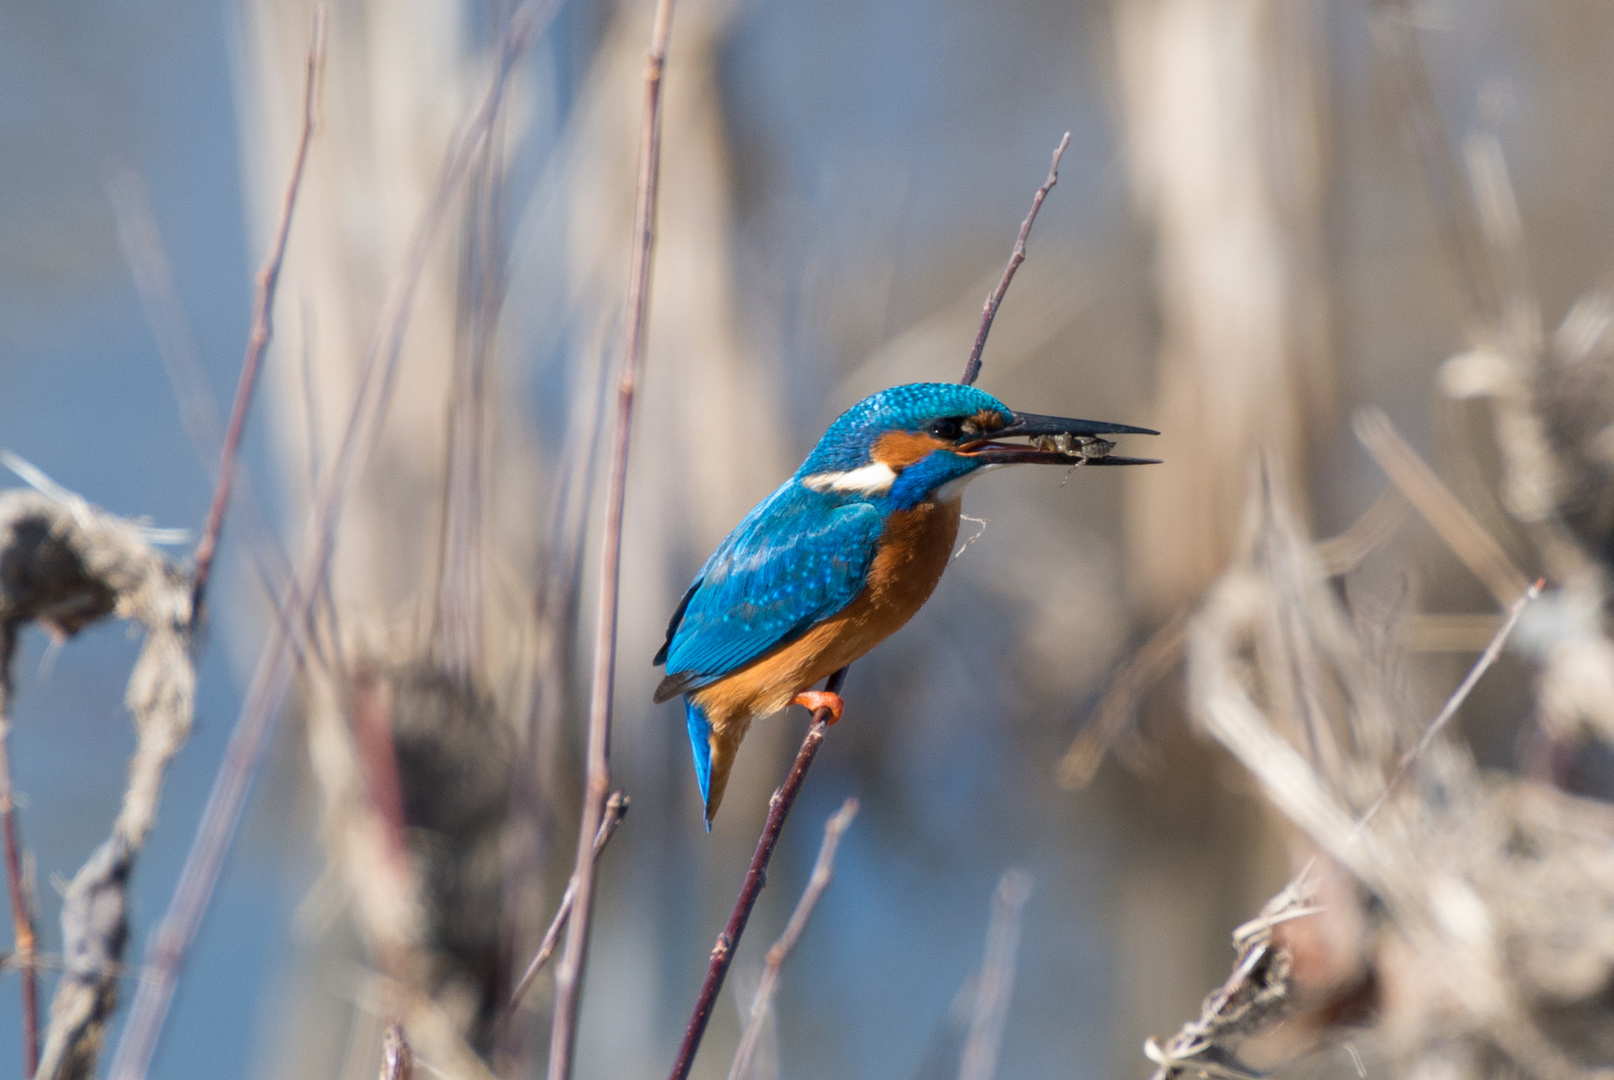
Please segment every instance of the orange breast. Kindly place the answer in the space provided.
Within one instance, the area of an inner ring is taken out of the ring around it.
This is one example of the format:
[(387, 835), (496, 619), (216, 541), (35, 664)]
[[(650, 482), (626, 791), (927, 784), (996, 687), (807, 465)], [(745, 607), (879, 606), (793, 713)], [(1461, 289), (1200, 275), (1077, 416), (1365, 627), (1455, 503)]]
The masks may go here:
[(931, 595), (949, 560), (958, 531), (960, 500), (922, 504), (912, 510), (891, 515), (869, 571), (865, 588), (849, 606), (790, 643), (774, 650), (726, 678), (694, 694), (716, 730), (785, 708), (796, 694), (868, 652), (911, 618)]

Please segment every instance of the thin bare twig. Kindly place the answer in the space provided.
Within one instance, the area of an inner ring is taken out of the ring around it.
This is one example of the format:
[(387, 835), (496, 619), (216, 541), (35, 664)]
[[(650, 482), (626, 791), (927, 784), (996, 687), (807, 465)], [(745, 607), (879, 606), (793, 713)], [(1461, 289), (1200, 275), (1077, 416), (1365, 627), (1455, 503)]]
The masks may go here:
[(1017, 270), (1026, 257), (1026, 241), (1042, 204), (1050, 190), (1057, 182), (1060, 161), (1070, 142), (1070, 133), (1066, 132), (1053, 152), (1050, 170), (1045, 181), (1034, 195), (1029, 213), (1022, 223), (1012, 252), (998, 285), (986, 300), (976, 338), (960, 381), (963, 385), (973, 385), (979, 375), (982, 353), (998, 309)]
[(8, 622), (0, 626), (0, 830), (3, 834), (6, 880), (14, 934), (14, 951), (21, 975), (24, 1075), (31, 1079), (37, 1071), (39, 1053), (38, 1036), (38, 998), (37, 977), (33, 962), (36, 944), (33, 914), (24, 883), (21, 848), (16, 821), (9, 754), (10, 712), (10, 669), (17, 639), (16, 628)]
[(1519, 571), (1489, 532), (1478, 522), (1394, 428), (1387, 416), (1378, 409), (1361, 409), (1352, 422), (1358, 439), (1398, 488), (1468, 568), (1483, 582), (1500, 604), (1511, 605), (1527, 590), (1530, 581)]
[(569, 1080), (574, 1056), (579, 1000), (591, 926), (596, 868), (594, 838), (604, 819), (611, 778), (609, 753), (618, 619), (622, 529), (633, 409), (637, 381), (643, 364), (659, 186), (662, 119), (662, 74), (666, 62), (673, 0), (657, 0), (644, 78), (645, 97), (636, 192), (635, 228), (614, 435), (601, 554), (600, 588), (591, 697), (586, 780), (574, 874), (575, 897), (564, 949), (556, 969), (548, 1074), (549, 1080)]
[(316, 87), (325, 57), (326, 8), (317, 7), (306, 67), (302, 126), (276, 231), (263, 265), (257, 276), (253, 319), (221, 452), (214, 494), (196, 550), (192, 589), (192, 627), (199, 625), (203, 615), (205, 598), (230, 496), (246, 420), (264, 356), (272, 336), (274, 301), (297, 199), (305, 169), (308, 149), (314, 135)]
[[(707, 971), (670, 1080), (687, 1080), (700, 1044), (736, 949), (765, 881), (767, 868), (781, 831), (822, 742), (830, 720), (828, 707), (815, 710), (812, 722), (784, 783), (770, 798), (768, 816), (730, 917), (712, 952)], [(843, 668), (832, 675), (826, 683), (826, 690), (838, 694), (848, 669)]]
[(1546, 580), (1540, 579), (1528, 587), (1513, 604), (1488, 646), (1427, 728), (1419, 742), (1405, 752), (1382, 791), (1358, 822), (1358, 828), (1365, 826), (1385, 803), (1420, 756), (1426, 752), (1435, 739), (1449, 722), (1483, 676), (1500, 656), (1507, 640), (1528, 605), (1541, 595)]
[(1002, 876), (994, 893), (992, 914), (988, 929), (985, 956), (976, 987), (972, 1022), (960, 1061), (959, 1080), (991, 1080), (995, 1072), (1015, 976), (1016, 961), (1021, 932), (1021, 914), (1031, 892), (1032, 878), (1024, 870), (1011, 869)]
[[(124, 161), (114, 159), (106, 168), (106, 189), (113, 208), (119, 242), (153, 334), (179, 410), (181, 422), (207, 476), (217, 482), (217, 466), (224, 447), (223, 424), (203, 370), (201, 357), (181, 304), (147, 190), (138, 173)], [(291, 563), (277, 535), (267, 527), (265, 514), (256, 500), (245, 468), (237, 466), (234, 481), (238, 518), (245, 514), (249, 550), (266, 598), (278, 617), (284, 618), (294, 585)], [(318, 653), (319, 641), (310, 642)]]
[[(562, 931), (567, 927), (575, 900), (575, 880), (569, 881), (553, 919), (532, 959), (512, 993), (505, 1009), (506, 1014), (514, 1010), (556, 948)], [(605, 815), (595, 836), (594, 847), (596, 858), (615, 833), (630, 805), (629, 797), (620, 790), (613, 793), (607, 802)]]
[(749, 1075), (754, 1054), (762, 1036), (782, 966), (801, 936), (816, 906), (832, 879), (834, 857), (841, 838), (849, 827), (859, 808), (857, 798), (848, 798), (840, 809), (826, 823), (825, 834), (806, 887), (783, 932), (766, 956), (765, 967), (751, 1006), (749, 1018), (728, 1075), (728, 1080), (742, 1080)]

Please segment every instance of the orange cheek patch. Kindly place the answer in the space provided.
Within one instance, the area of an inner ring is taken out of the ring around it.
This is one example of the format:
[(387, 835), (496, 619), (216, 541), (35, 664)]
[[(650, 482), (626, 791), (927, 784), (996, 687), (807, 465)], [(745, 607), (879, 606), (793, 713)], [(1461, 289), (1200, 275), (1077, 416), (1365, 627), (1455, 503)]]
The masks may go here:
[(977, 412), (972, 419), (982, 433), (990, 433), (1004, 426), (1005, 418), (997, 411), (990, 409), (984, 409)]
[(927, 434), (911, 432), (890, 432), (875, 441), (872, 448), (872, 459), (896, 469), (904, 468), (921, 460), (934, 451), (951, 446)]

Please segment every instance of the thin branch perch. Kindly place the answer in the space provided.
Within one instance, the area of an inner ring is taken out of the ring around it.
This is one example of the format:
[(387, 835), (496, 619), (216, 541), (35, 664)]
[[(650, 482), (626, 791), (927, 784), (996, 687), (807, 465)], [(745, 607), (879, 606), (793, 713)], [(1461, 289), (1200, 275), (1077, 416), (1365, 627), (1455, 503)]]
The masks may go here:
[[(507, 1016), (516, 1008), (544, 965), (549, 960), (560, 940), (560, 935), (568, 925), (575, 899), (576, 888), (575, 879), (569, 882), (558, 906), (556, 913), (531, 961), (511, 994), (505, 1010)], [(607, 802), (605, 815), (595, 836), (594, 849), (596, 859), (614, 834), (629, 808), (630, 799), (620, 790), (611, 795)]]
[(264, 355), (272, 336), (274, 303), (295, 208), (314, 131), (316, 87), (325, 56), (326, 10), (320, 6), (315, 13), (313, 32), (306, 66), (302, 125), (278, 224), (267, 257), (257, 276), (253, 319), (221, 452), (215, 490), (202, 534), (196, 548), (192, 590), (192, 622), (198, 625), (203, 616), (205, 598), (229, 500), (248, 413)]
[(643, 364), (659, 186), (663, 72), (669, 42), (672, 0), (657, 0), (644, 79), (645, 99), (636, 190), (635, 228), (614, 435), (601, 554), (600, 589), (592, 681), (586, 781), (572, 885), (575, 897), (564, 948), (556, 970), (548, 1071), (548, 1080), (569, 1080), (574, 1056), (581, 986), (589, 942), (596, 871), (594, 838), (603, 823), (611, 781), (609, 752), (618, 621), (622, 531), (635, 387)]
[(1053, 152), (1050, 170), (1046, 180), (1034, 195), (1030, 210), (1022, 224), (1008, 262), (997, 287), (986, 300), (979, 329), (960, 382), (965, 385), (974, 385), (980, 371), (982, 354), (997, 311), (1017, 270), (1026, 257), (1026, 241), (1043, 202), (1051, 189), (1057, 182), (1060, 161), (1070, 142), (1070, 133), (1066, 132)]
[[(702, 1039), (734, 954), (766, 879), (767, 867), (785, 822), (821, 745), (830, 720), (830, 710), (826, 707), (815, 710), (811, 724), (784, 784), (770, 798), (768, 816), (730, 917), (712, 952), (707, 971), (670, 1080), (687, 1080)], [(838, 694), (848, 669), (843, 668), (832, 675), (825, 685), (828, 691)]]
[(819, 900), (829, 885), (833, 875), (833, 860), (841, 838), (849, 827), (859, 808), (857, 798), (848, 798), (839, 811), (827, 821), (823, 840), (805, 890), (780, 937), (767, 954), (764, 971), (753, 999), (748, 1020), (729, 1073), (728, 1080), (743, 1080), (747, 1077), (768, 1016), (782, 966), (801, 936)]

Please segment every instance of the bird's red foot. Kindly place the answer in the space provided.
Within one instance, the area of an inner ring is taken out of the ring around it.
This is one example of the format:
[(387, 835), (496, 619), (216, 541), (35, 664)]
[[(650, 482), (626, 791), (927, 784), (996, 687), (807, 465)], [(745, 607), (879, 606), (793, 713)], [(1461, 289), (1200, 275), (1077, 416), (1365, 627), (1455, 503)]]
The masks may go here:
[(795, 696), (792, 703), (802, 705), (812, 712), (826, 708), (831, 712), (828, 723), (833, 725), (841, 719), (844, 708), (844, 701), (838, 693), (826, 691), (803, 691)]

